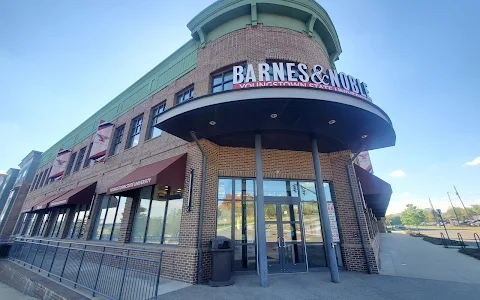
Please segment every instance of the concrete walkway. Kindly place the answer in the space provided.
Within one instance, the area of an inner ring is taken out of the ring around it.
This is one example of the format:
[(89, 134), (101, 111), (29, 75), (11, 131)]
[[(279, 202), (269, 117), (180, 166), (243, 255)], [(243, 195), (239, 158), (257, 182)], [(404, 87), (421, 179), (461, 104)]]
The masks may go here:
[(0, 299), (17, 300), (32, 300), (36, 299), (21, 292), (16, 290), (16, 289), (5, 284), (1, 282), (0, 283)]
[[(392, 275), (416, 278), (440, 280), (480, 284), (480, 261), (476, 259), (458, 252), (458, 248), (446, 248), (426, 242), (421, 238), (416, 238), (402, 232), (395, 232), (381, 235), (381, 248), (380, 252), (381, 268), (380, 273), (384, 275)], [(480, 293), (477, 298), (480, 299)]]
[(274, 275), (269, 276), (270, 287), (266, 288), (259, 287), (259, 277), (255, 275), (243, 275), (235, 277), (235, 282), (233, 286), (215, 288), (205, 285), (196, 285), (162, 295), (160, 299), (173, 300), (183, 300), (187, 299), (204, 300), (232, 300), (236, 299), (247, 300), (259, 299), (264, 300), (301, 300), (305, 299), (318, 300), (421, 300), (429, 299), (442, 300), (460, 299), (465, 300), (480, 300), (480, 285), (468, 283), (452, 282), (391, 276), (375, 275), (353, 272), (340, 272), (341, 282), (336, 284), (331, 282), (329, 273), (325, 272), (317, 273), (305, 273)]

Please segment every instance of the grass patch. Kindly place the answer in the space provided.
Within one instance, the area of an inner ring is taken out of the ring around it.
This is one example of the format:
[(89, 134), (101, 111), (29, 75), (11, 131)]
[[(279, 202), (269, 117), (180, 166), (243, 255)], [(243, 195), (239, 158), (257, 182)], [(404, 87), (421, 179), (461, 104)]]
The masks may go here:
[(462, 248), (458, 250), (460, 251), (459, 252), (470, 256), (475, 258), (479, 260), (480, 260), (480, 249), (478, 248)]
[(448, 246), (463, 246), (463, 243), (462, 243), (458, 241), (449, 239), (444, 239), (446, 240), (442, 241), (442, 238), (437, 238), (428, 236), (424, 236), (423, 239), (423, 240), (431, 243), (437, 245), (444, 245), (444, 241)]

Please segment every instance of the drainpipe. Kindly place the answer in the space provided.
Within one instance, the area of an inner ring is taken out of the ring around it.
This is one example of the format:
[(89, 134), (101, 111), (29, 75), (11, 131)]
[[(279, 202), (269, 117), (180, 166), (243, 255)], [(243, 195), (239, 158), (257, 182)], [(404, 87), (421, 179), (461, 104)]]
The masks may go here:
[(365, 148), (365, 146), (362, 146), (361, 148), (352, 158), (346, 165), (346, 168), (350, 187), (351, 191), (353, 204), (354, 206), (357, 224), (358, 227), (360, 232), (360, 236), (362, 247), (364, 254), (364, 260), (365, 258), (368, 274), (372, 274), (372, 269), (368, 258), (368, 254), (367, 249), (365, 243), (365, 238), (361, 225), (359, 212), (356, 201), (355, 200), (355, 193), (353, 184), (351, 176), (351, 171), (350, 167), (351, 167), (353, 162), (358, 156)]
[(189, 132), (202, 154), (202, 174), (201, 191), (200, 208), (199, 215), (200, 213), (199, 220), (199, 228), (197, 245), (198, 249), (198, 261), (197, 282), (198, 284), (202, 283), (203, 276), (204, 272), (202, 260), (203, 260), (202, 238), (203, 222), (204, 203), (205, 197), (205, 192), (206, 170), (206, 153), (204, 149), (198, 140), (194, 131)]

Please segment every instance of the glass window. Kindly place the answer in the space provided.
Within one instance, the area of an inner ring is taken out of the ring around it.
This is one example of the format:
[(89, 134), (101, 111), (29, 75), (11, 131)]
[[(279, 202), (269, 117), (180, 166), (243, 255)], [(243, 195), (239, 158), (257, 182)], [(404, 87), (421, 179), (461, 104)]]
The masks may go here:
[(286, 181), (278, 180), (264, 180), (264, 195), (267, 196), (275, 196), (279, 197), (280, 196), (284, 197), (287, 196), (287, 186)]
[(77, 154), (75, 151), (71, 156), (65, 171), (65, 175), (63, 176), (68, 176), (72, 170), (75, 160)]
[(27, 218), (27, 213), (23, 213), (21, 217), (19, 219), (18, 223), (16, 225), (15, 229), (13, 233), (13, 235), (17, 235), (20, 231), (23, 226), (25, 225)]
[(34, 234), (35, 228), (37, 224), (38, 218), (38, 214), (36, 213), (35, 212), (32, 216), (31, 222), (29, 223), (29, 227), (27, 231), (27, 235), (32, 236)]
[(231, 239), (232, 238), (231, 234), (232, 228), (232, 201), (230, 200), (220, 200), (218, 201), (217, 218), (217, 236), (223, 236)]
[(52, 181), (49, 176), (50, 176), (52, 168), (54, 167), (52, 165), (48, 170), (47, 175), (45, 180), (44, 185), (47, 185), (51, 183)]
[(143, 115), (142, 115), (132, 120), (130, 127), (130, 132), (128, 141), (127, 146), (126, 148), (130, 148), (135, 146), (138, 145), (139, 141), (142, 124), (143, 119)]
[(120, 146), (122, 142), (125, 126), (125, 124), (123, 124), (115, 129), (114, 139), (113, 142), (112, 146), (110, 150), (110, 156), (117, 154), (120, 152)]
[(100, 208), (95, 224), (92, 238), (96, 240), (105, 240), (118, 241), (118, 235), (123, 219), (124, 211), (127, 198), (126, 197), (122, 197), (103, 195), (101, 197), (101, 201)]
[(141, 188), (140, 191), (139, 202), (135, 216), (131, 242), (165, 244), (178, 244), (178, 240), (180, 228), (181, 215), (183, 204), (182, 189), (178, 189), (174, 191), (165, 186), (155, 185), (153, 188), (152, 186)]
[(233, 180), (231, 179), (219, 179), (218, 190), (218, 199), (232, 199), (232, 184)]
[(34, 180), (32, 182), (30, 189), (30, 191), (33, 191), (34, 189), (39, 176), (39, 174), (36, 174)]
[(89, 146), (89, 147), (86, 158), (84, 162), (83, 168), (86, 168), (92, 165), (92, 163), (93, 165), (95, 161), (96, 160), (90, 159), (91, 152), (93, 145), (93, 143), (92, 142)]
[(193, 98), (194, 96), (194, 87), (192, 86), (188, 88), (178, 93), (177, 92), (176, 98), (177, 104), (179, 104), (187, 101)]
[(26, 235), (30, 232), (32, 224), (33, 224), (35, 214), (31, 213), (26, 213), (26, 218), (25, 222), (23, 226), (21, 235)]
[(212, 76), (212, 93), (215, 93), (223, 91), (231, 90), (233, 87), (233, 72), (231, 68), (227, 70), (213, 75)]
[(66, 211), (65, 208), (62, 208), (58, 210), (58, 212), (57, 216), (53, 225), (50, 233), (50, 237), (59, 237), (60, 232), (62, 224), (64, 220)]
[(39, 189), (40, 188), (47, 184), (49, 174), (51, 169), (46, 169), (44, 172), (44, 174), (41, 181), (39, 185)]
[(2, 210), (0, 214), (0, 227), (1, 229), (2, 222), (9, 209), (12, 202), (14, 200), (19, 189), (20, 188), (16, 188), (11, 190), (6, 201)]
[(39, 236), (43, 236), (43, 235), (45, 232), (48, 222), (50, 214), (49, 212), (45, 212), (41, 217), (41, 220), (39, 226), (39, 230), (38, 230), (36, 235)]
[(159, 117), (163, 112), (165, 108), (165, 103), (162, 104), (157, 106), (153, 108), (152, 109), (151, 113), (149, 129), (147, 133), (147, 139), (155, 138), (156, 137), (161, 135), (162, 131), (162, 130), (154, 126), (158, 123), (158, 120)]
[(89, 205), (77, 205), (74, 216), (69, 227), (69, 231), (66, 238), (79, 239), (83, 238), (86, 224), (89, 214)]
[(80, 149), (79, 154), (77, 160), (75, 164), (74, 171), (75, 172), (79, 170), (81, 166), (85, 155), (86, 149), (86, 147), (82, 147), (84, 148)]

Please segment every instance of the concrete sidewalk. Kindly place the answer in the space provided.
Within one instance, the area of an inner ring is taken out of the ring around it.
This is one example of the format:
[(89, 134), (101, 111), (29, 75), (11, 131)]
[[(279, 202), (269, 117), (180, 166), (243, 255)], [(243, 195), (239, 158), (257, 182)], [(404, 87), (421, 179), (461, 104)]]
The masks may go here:
[(341, 282), (337, 284), (330, 282), (330, 276), (328, 272), (316, 273), (306, 273), (269, 275), (270, 286), (266, 288), (259, 287), (259, 277), (255, 275), (244, 275), (235, 277), (235, 284), (232, 286), (216, 288), (204, 285), (196, 285), (162, 295), (162, 299), (175, 300), (193, 299), (198, 300), (227, 300), (240, 299), (245, 300), (256, 299), (267, 300), (271, 299), (296, 300), (306, 299), (327, 300), (337, 299), (342, 300), (422, 300), (426, 299), (445, 300), (459, 299), (466, 300), (475, 300), (480, 298), (480, 285), (465, 283), (378, 275), (371, 275), (354, 272), (340, 272)]
[[(458, 248), (443, 248), (442, 246), (429, 243), (420, 238), (416, 238), (402, 232), (395, 232), (388, 234), (385, 233), (381, 235), (381, 245), (380, 254), (381, 268), (380, 273), (384, 275), (392, 275), (416, 278), (440, 280), (480, 284), (480, 261), (476, 259), (458, 252)], [(480, 293), (477, 298), (480, 299)]]
[(0, 283), (0, 299), (17, 300), (32, 300), (36, 299), (21, 292), (12, 287), (9, 286), (1, 282)]

